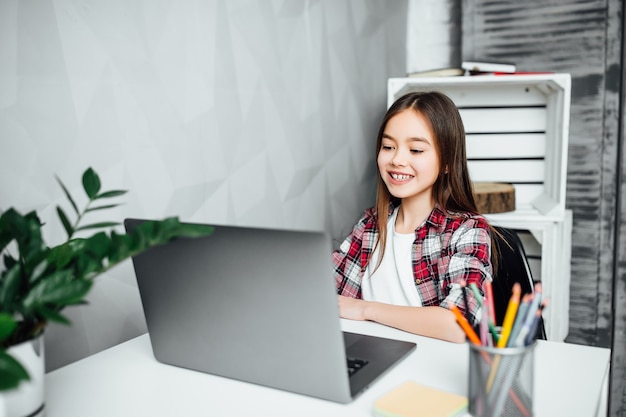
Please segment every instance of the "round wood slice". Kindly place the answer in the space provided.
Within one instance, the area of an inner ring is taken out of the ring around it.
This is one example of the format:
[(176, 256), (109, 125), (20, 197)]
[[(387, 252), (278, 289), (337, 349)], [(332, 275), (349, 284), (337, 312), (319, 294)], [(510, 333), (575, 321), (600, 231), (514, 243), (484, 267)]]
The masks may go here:
[(505, 183), (485, 182), (473, 182), (475, 200), (480, 213), (500, 213), (515, 210), (515, 189), (513, 185)]

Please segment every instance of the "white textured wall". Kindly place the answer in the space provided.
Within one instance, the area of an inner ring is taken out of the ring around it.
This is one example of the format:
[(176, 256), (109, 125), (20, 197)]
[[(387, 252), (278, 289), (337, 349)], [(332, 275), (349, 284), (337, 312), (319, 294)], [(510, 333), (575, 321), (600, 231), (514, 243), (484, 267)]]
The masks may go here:
[(407, 73), (451, 67), (460, 67), (461, 63), (461, 0), (408, 0), (407, 62)]
[[(58, 175), (82, 203), (80, 175), (90, 165), (100, 173), (104, 187), (129, 189), (122, 207), (107, 213), (107, 218), (180, 216), (183, 220), (289, 228), (326, 229), (337, 239), (347, 233), (360, 212), (373, 202), (373, 143), (378, 123), (386, 107), (386, 79), (405, 74), (406, 1), (368, 0), (273, 1), (217, 0), (153, 1), (1, 0), (0, 11), (0, 210), (13, 206), (24, 212), (36, 208), (47, 223), (46, 233), (50, 243), (60, 243), (64, 234), (53, 212), (56, 205), (66, 203), (53, 175)], [(46, 336), (48, 370), (146, 332), (131, 264), (126, 263), (98, 280), (87, 307), (67, 309), (74, 323), (71, 328), (50, 326)]]

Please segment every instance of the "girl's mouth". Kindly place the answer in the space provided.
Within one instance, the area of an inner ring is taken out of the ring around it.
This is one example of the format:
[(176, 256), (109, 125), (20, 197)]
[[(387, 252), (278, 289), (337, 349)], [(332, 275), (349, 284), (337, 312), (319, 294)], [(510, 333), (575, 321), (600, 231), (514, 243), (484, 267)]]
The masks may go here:
[(401, 181), (402, 182), (410, 180), (410, 179), (414, 177), (412, 175), (397, 173), (392, 173), (390, 172), (389, 174), (392, 179), (397, 181)]

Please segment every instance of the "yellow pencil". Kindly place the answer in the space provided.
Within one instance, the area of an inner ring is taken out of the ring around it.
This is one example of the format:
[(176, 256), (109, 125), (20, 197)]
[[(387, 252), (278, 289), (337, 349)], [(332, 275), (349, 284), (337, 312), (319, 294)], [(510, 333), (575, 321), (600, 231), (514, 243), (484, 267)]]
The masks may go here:
[(502, 348), (506, 347), (508, 339), (510, 335), (517, 311), (520, 303), (521, 291), (521, 286), (519, 283), (515, 283), (512, 290), (513, 293), (509, 301), (505, 315), (502, 327), (502, 332), (497, 344), (497, 348)]

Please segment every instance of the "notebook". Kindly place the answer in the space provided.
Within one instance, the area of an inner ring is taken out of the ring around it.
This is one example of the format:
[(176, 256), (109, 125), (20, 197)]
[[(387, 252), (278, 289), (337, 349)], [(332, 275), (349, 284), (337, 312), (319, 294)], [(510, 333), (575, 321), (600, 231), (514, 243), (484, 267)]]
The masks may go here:
[(424, 385), (413, 381), (407, 381), (379, 398), (374, 405), (374, 415), (378, 417), (455, 417), (467, 414), (468, 402), (468, 397)]
[[(179, 238), (133, 257), (133, 264), (154, 355), (159, 362), (341, 403), (349, 402), (383, 374), (417, 347), (414, 343), (351, 333), (341, 331), (331, 260), (331, 238), (324, 232), (283, 230), (233, 226), (215, 225), (214, 234), (199, 238)], [(144, 220), (127, 218), (124, 223), (128, 231)], [(348, 369), (348, 360), (353, 362), (352, 369)]]

